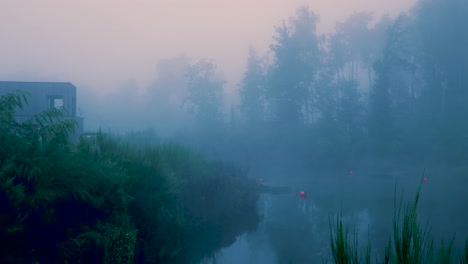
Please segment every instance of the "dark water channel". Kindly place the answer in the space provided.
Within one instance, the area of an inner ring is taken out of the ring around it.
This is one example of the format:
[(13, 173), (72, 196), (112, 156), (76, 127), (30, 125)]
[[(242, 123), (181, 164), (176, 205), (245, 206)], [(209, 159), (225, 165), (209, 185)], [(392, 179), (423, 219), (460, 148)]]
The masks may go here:
[[(263, 192), (258, 205), (264, 218), (256, 232), (240, 235), (234, 244), (224, 249), (214, 258), (203, 262), (228, 264), (241, 263), (324, 263), (331, 263), (330, 234), (329, 218), (341, 212), (345, 223), (349, 226), (351, 233), (356, 232), (363, 253), (369, 239), (371, 243), (373, 259), (382, 259), (386, 243), (391, 235), (394, 204), (395, 185), (398, 198), (403, 190), (404, 201), (412, 201), (421, 181), (421, 173), (409, 172), (394, 172), (390, 173), (354, 171), (352, 176), (346, 171), (338, 172), (312, 173), (308, 175), (297, 175), (286, 180), (280, 177), (262, 177), (263, 181), (262, 185), (276, 187), (289, 188), (290, 192), (275, 193)], [(468, 196), (466, 191), (467, 177), (449, 180), (443, 175), (435, 173), (427, 175), (428, 181), (422, 184), (419, 211), (420, 222), (424, 224), (429, 216), (432, 228), (431, 232), (437, 247), (440, 243), (440, 239), (450, 240), (456, 232), (456, 247), (461, 248), (464, 238), (468, 237)], [(307, 195), (304, 200), (298, 195), (302, 189)]]

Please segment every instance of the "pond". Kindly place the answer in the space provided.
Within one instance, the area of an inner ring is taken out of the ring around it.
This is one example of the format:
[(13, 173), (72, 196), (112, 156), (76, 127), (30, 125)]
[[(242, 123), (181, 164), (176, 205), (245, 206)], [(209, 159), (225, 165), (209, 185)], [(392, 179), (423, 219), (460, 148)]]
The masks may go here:
[[(263, 177), (262, 185), (273, 187), (288, 188), (291, 192), (273, 193), (262, 193), (259, 203), (259, 209), (264, 218), (255, 232), (239, 236), (234, 244), (218, 253), (215, 258), (203, 262), (224, 264), (245, 263), (313, 263), (332, 262), (330, 243), (330, 219), (334, 220), (337, 214), (342, 213), (344, 223), (348, 225), (351, 233), (356, 233), (362, 253), (370, 240), (373, 258), (383, 259), (384, 250), (388, 240), (392, 234), (392, 220), (394, 213), (395, 185), (398, 199), (403, 191), (404, 201), (412, 201), (421, 182), (421, 175), (413, 172), (383, 173), (353, 171), (351, 175), (347, 170), (342, 172), (316, 173), (309, 175), (296, 175), (287, 179), (276, 177)], [(441, 239), (448, 241), (457, 233), (455, 246), (461, 249), (464, 238), (468, 236), (467, 220), (468, 204), (468, 197), (462, 186), (467, 186), (466, 177), (456, 180), (445, 177), (441, 174), (431, 174), (422, 185), (419, 209), (419, 219), (423, 226), (429, 217), (435, 246), (439, 245)], [(305, 191), (307, 195), (304, 200), (299, 196), (299, 191)]]

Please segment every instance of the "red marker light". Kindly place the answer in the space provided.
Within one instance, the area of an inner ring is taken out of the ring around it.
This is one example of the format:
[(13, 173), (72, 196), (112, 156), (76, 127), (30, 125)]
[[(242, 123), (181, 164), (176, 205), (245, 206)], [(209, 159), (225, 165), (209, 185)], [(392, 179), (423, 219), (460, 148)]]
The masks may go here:
[(306, 195), (304, 191), (300, 191), (299, 196), (300, 194), (300, 197), (304, 199)]
[(261, 177), (259, 180), (259, 183), (263, 183), (263, 179)]

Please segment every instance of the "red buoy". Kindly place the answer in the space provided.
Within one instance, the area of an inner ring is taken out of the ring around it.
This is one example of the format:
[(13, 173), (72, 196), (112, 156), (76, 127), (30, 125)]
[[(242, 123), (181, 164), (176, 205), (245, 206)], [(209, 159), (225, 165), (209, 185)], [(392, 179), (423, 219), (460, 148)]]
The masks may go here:
[(351, 169), (349, 172), (349, 176), (352, 176), (353, 175), (353, 171)]
[(425, 176), (423, 179), (423, 183), (424, 181), (426, 183), (428, 180), (427, 176), (426, 178)]
[(304, 199), (306, 195), (304, 191), (300, 191), (299, 196), (300, 194), (300, 197)]
[(261, 177), (259, 180), (259, 183), (263, 183), (263, 179)]

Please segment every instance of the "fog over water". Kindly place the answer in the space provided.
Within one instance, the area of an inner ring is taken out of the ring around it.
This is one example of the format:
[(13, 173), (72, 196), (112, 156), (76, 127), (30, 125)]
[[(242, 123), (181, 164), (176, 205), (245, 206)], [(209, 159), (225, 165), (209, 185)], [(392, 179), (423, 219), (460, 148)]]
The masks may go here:
[[(207, 159), (233, 164), (245, 171), (251, 188), (259, 193), (258, 208), (261, 219), (256, 230), (241, 233), (236, 240), (223, 241), (224, 248), (204, 259), (201, 263), (332, 263), (330, 224), (341, 212), (343, 223), (357, 235), (358, 247), (363, 253), (368, 242), (372, 244), (372, 259), (384, 260), (386, 247), (393, 234), (392, 224), (400, 197), (406, 202), (412, 201), (419, 189), (418, 220), (423, 228), (429, 217), (435, 251), (440, 249), (441, 241), (451, 241), (455, 233), (454, 248), (463, 249), (468, 232), (468, 164), (468, 23), (468, 2), (464, 0), (292, 0), (226, 1), (222, 0), (90, 1), (0, 1), (0, 80), (21, 81), (53, 81), (72, 82), (78, 90), (78, 115), (83, 116), (85, 132), (103, 131), (130, 140), (138, 146), (147, 147), (154, 143), (175, 142), (189, 148)], [(234, 208), (244, 200), (229, 201)], [(216, 182), (211, 188), (223, 186), (222, 182)], [(227, 233), (240, 230), (221, 230)]]

